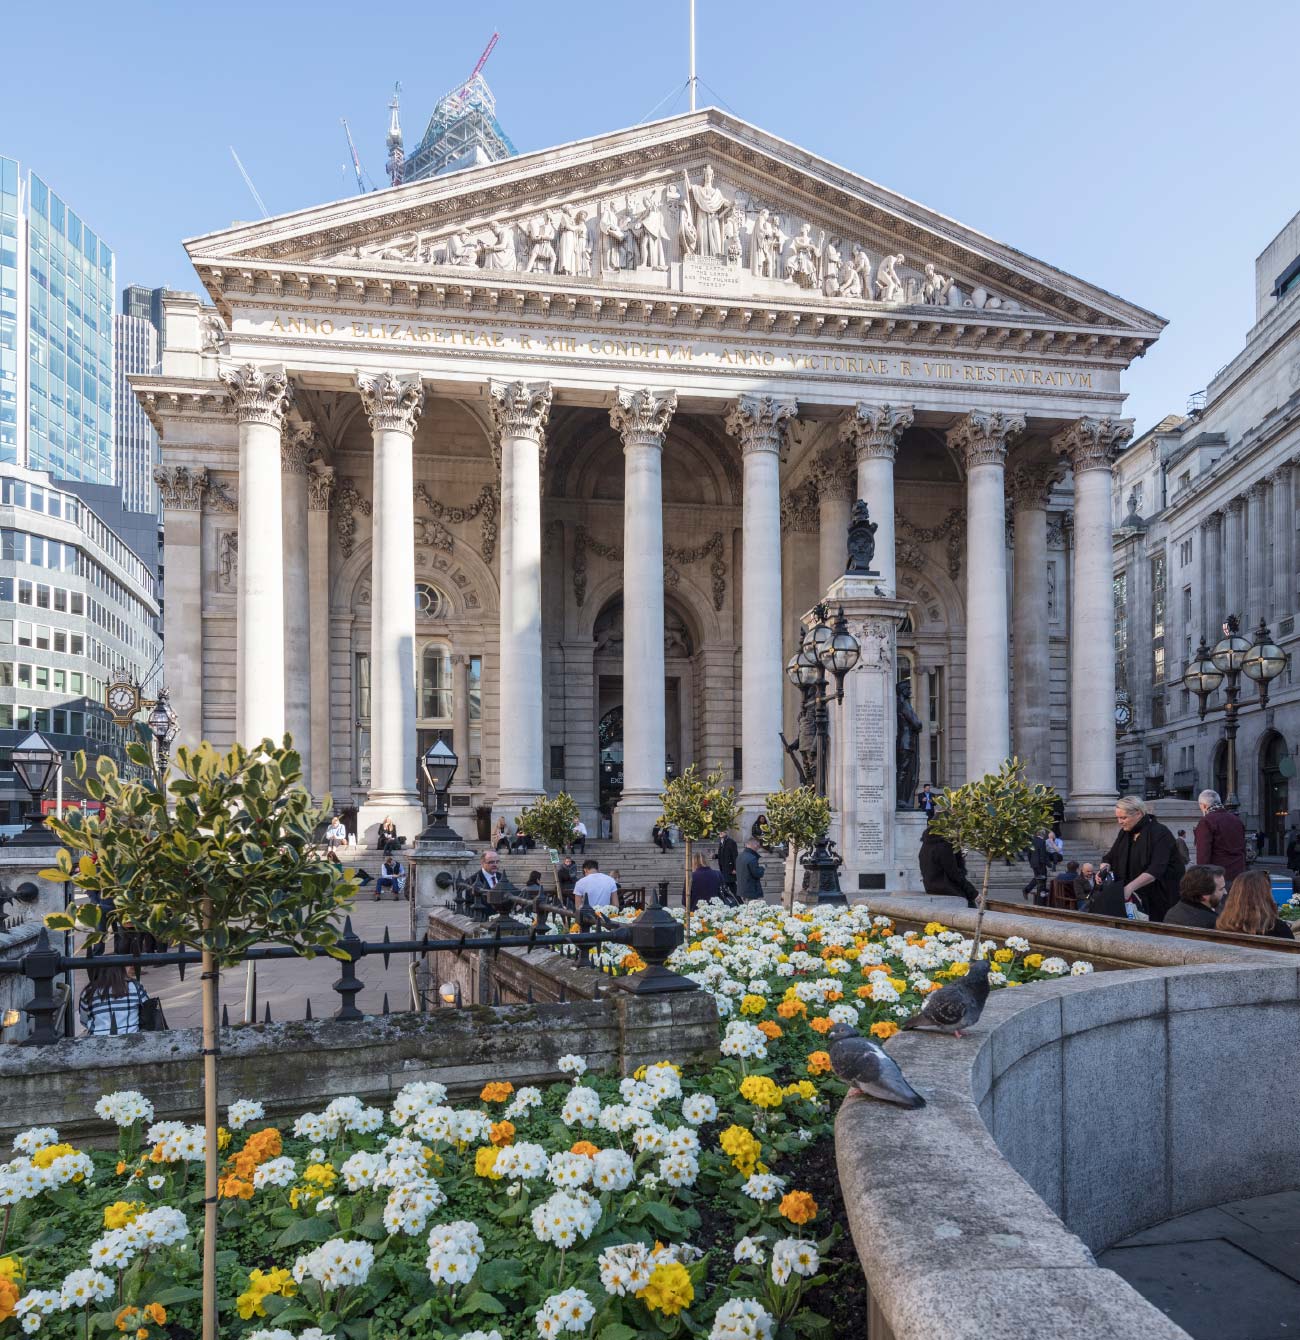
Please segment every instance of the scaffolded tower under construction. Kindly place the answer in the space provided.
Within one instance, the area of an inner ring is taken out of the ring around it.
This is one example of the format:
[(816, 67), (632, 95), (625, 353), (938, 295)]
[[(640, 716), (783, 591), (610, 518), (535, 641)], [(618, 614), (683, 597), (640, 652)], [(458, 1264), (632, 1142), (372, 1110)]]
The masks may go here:
[(401, 181), (410, 182), (493, 162), (515, 155), (517, 151), (497, 120), (494, 96), (481, 73), (475, 73), (470, 80), (447, 93), (438, 101), (419, 146), (402, 162)]

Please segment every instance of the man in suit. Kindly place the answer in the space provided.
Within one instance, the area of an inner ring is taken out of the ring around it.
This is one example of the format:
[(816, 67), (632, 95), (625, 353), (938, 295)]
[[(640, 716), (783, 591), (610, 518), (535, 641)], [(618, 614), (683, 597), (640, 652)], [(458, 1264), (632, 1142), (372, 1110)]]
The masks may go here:
[(480, 860), (480, 869), (476, 871), (471, 883), (475, 889), (489, 891), (496, 887), (502, 878), (499, 872), (499, 858), (495, 849), (491, 848), (482, 852)]
[(723, 834), (720, 840), (716, 857), (723, 884), (734, 894), (736, 893), (737, 877), (738, 848), (735, 840), (729, 831)]
[(760, 842), (756, 836), (751, 836), (746, 842), (744, 850), (740, 854), (738, 865), (738, 895), (743, 900), (762, 900), (764, 896), (762, 881), (766, 869), (759, 861)]
[(1046, 843), (1046, 833), (1041, 830), (1034, 835), (1029, 853), (1029, 861), (1031, 868), (1031, 877), (1022, 890), (1022, 897), (1028, 898), (1032, 893), (1034, 902), (1039, 903), (1046, 901), (1049, 855)]

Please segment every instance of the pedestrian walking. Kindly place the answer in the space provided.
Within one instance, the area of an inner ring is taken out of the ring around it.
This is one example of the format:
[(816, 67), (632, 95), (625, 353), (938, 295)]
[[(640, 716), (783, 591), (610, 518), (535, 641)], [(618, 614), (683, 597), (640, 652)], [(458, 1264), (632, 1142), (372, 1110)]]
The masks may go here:
[(955, 849), (950, 841), (927, 826), (922, 837), (918, 858), (924, 891), (929, 895), (962, 897), (970, 907), (975, 907), (979, 893), (968, 879), (964, 856)]
[(1202, 816), (1194, 831), (1197, 865), (1212, 864), (1222, 866), (1229, 888), (1246, 869), (1246, 829), (1238, 816), (1225, 808), (1218, 791), (1204, 790), (1199, 794), (1198, 801)]
[(1186, 831), (1180, 828), (1177, 832), (1175, 844), (1179, 857), (1183, 862), (1185, 866), (1189, 866), (1191, 863), (1190, 851), (1186, 839)]
[(759, 839), (751, 834), (740, 854), (738, 864), (738, 895), (743, 900), (762, 900), (764, 896), (762, 881), (766, 869), (759, 861), (760, 846)]
[(721, 836), (716, 856), (717, 862), (724, 885), (735, 895), (737, 891), (737, 867), (739, 851), (737, 844), (730, 831), (726, 831)]
[(1031, 872), (1031, 876), (1022, 889), (1022, 898), (1029, 899), (1040, 904), (1046, 901), (1049, 855), (1045, 831), (1040, 830), (1034, 834), (1028, 855)]

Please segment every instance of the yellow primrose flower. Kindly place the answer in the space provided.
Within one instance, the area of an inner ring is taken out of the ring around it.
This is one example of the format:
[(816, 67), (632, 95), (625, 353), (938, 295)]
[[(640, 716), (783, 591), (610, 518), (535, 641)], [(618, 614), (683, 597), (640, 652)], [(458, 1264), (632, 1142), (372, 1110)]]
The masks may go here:
[(145, 1204), (126, 1201), (118, 1201), (105, 1207), (103, 1214), (103, 1223), (105, 1228), (112, 1229), (119, 1229), (130, 1223), (142, 1212), (147, 1208)]
[(941, 922), (933, 921), (926, 924), (923, 933), (928, 936), (937, 935), (947, 930), (946, 926)]
[(312, 1186), (328, 1189), (336, 1183), (338, 1174), (330, 1163), (314, 1163), (307, 1166), (302, 1175), (303, 1180)]
[(1014, 950), (1004, 948), (996, 951), (993, 955), (993, 960), (999, 963), (1008, 963), (1014, 960)]
[(655, 1265), (645, 1287), (636, 1294), (650, 1310), (660, 1312), (667, 1316), (674, 1316), (690, 1305), (694, 1297), (694, 1289), (687, 1269), (676, 1261)]
[(1043, 955), (1039, 953), (1032, 953), (1025, 956), (1023, 962), (1025, 967), (1034, 970), (1040, 968), (1043, 961)]
[(762, 1013), (767, 1008), (767, 999), (759, 994), (745, 994), (742, 998), (740, 1005), (740, 1014), (745, 1015)]
[(740, 1094), (747, 1101), (762, 1108), (775, 1108), (781, 1106), (783, 1099), (782, 1091), (770, 1077), (755, 1075), (745, 1077), (740, 1086)]
[(477, 1176), (499, 1181), (503, 1175), (494, 1169), (501, 1150), (493, 1146), (483, 1146), (476, 1151), (475, 1160), (475, 1172)]

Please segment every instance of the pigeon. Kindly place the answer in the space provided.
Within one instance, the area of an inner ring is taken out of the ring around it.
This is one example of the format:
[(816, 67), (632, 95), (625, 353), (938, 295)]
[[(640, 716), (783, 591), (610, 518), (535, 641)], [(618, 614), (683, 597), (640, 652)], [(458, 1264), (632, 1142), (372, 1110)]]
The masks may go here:
[(862, 1035), (849, 1024), (841, 1023), (832, 1027), (828, 1034), (830, 1060), (833, 1072), (850, 1087), (850, 1097), (854, 1092), (910, 1109), (925, 1107), (925, 1099), (910, 1086), (897, 1064), (880, 1045)]
[(990, 991), (989, 973), (991, 964), (986, 958), (971, 963), (967, 974), (956, 981), (928, 995), (919, 1012), (904, 1022), (901, 1028), (937, 1031), (960, 1037), (962, 1029), (971, 1027), (978, 1022)]

